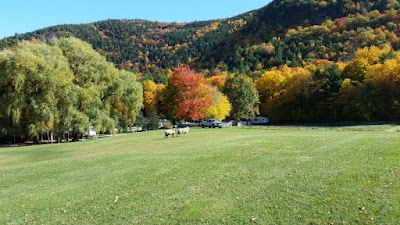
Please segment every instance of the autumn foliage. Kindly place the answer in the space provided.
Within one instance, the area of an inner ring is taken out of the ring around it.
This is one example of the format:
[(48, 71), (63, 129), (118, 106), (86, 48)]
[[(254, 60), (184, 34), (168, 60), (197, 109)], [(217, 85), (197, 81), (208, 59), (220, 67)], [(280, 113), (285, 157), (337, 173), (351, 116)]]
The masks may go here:
[(206, 79), (207, 81), (210, 85), (215, 87), (218, 88), (219, 91), (222, 91), (226, 81), (227, 77), (227, 73), (225, 72), (222, 73), (218, 75), (212, 76)]
[(357, 49), (354, 60), (344, 63), (340, 63), (317, 61), (310, 65), (292, 68), (286, 66), (275, 68), (265, 72), (254, 82), (260, 94), (260, 114), (269, 116), (271, 120), (277, 123), (335, 122), (353, 121), (370, 121), (397, 120), (400, 116), (400, 92), (397, 88), (400, 84), (400, 67), (399, 52), (394, 52), (388, 45), (381, 48), (374, 46)]
[(210, 85), (212, 103), (204, 115), (208, 118), (215, 118), (221, 121), (222, 120), (226, 118), (229, 114), (231, 110), (232, 107), (227, 96), (220, 91), (219, 91), (217, 87), (211, 86)]
[(190, 121), (197, 121), (204, 118), (205, 112), (211, 105), (211, 98), (210, 89), (203, 75), (197, 73), (186, 66), (178, 67), (174, 69), (173, 73), (168, 81), (165, 93), (165, 104), (169, 117), (174, 119)]

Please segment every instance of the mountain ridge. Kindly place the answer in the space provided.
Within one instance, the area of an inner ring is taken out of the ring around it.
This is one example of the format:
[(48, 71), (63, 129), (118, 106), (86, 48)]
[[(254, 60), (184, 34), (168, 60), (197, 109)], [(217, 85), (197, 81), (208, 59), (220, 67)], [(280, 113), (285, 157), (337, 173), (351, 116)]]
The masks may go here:
[(200, 53), (205, 51), (219, 39), (238, 29), (245, 22), (252, 11), (231, 18), (205, 21), (197, 21), (186, 23), (173, 23), (155, 22), (144, 20), (105, 20), (91, 23), (76, 25), (59, 25), (45, 28), (24, 34), (7, 38), (0, 41), (0, 49), (2, 49), (13, 46), (17, 41), (35, 39), (46, 41), (59, 37), (74, 36), (92, 44), (94, 48), (106, 57), (110, 61), (120, 66), (139, 72), (153, 71), (159, 68), (167, 69), (172, 68), (180, 64), (186, 64), (190, 62), (192, 58), (198, 57)]
[[(374, 45), (379, 46), (389, 43), (396, 50), (400, 48), (399, 39), (399, 3), (392, 0), (379, 0), (375, 1), (363, 0), (327, 0), (323, 1), (307, 0), (274, 0), (262, 8), (244, 13), (230, 18), (182, 23), (150, 21), (138, 19), (130, 20), (116, 20), (112, 19), (77, 25), (58, 25), (0, 40), (0, 49), (9, 47), (21, 40), (39, 39), (45, 42), (57, 37), (75, 36), (88, 42), (110, 61), (123, 68), (149, 76), (157, 81), (163, 81), (153, 77), (161, 70), (167, 70), (183, 64), (187, 64), (199, 71), (209, 71), (215, 68), (222, 70), (235, 71), (247, 74), (281, 65), (298, 66), (318, 59), (336, 61), (351, 59), (357, 48)], [(362, 40), (375, 36), (384, 40)]]

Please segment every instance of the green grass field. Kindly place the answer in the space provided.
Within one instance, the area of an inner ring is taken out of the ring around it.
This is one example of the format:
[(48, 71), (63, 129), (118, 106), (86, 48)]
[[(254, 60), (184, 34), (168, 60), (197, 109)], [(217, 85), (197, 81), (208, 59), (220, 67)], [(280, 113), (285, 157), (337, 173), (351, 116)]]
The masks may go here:
[(328, 128), (290, 127), (201, 129), (191, 129), (190, 135), (164, 139), (162, 130), (147, 132), (127, 134), (85, 142), (8, 148), (0, 148), (0, 224), (253, 224), (399, 224), (400, 218), (400, 134), (397, 126), (379, 126)]

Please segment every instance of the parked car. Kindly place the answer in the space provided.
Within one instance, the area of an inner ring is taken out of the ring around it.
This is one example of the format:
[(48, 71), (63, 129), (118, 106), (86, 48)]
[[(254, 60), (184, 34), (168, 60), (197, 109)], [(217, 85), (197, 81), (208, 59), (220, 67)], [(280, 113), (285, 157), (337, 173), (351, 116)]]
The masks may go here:
[(189, 124), (185, 123), (179, 123), (179, 125), (178, 123), (176, 127), (179, 128), (184, 128), (190, 126)]
[(180, 128), (191, 127), (195, 127), (199, 126), (199, 123), (195, 122), (184, 121), (182, 120), (177, 124), (176, 123), (175, 127)]
[(83, 137), (87, 138), (96, 137), (97, 135), (97, 134), (93, 126), (89, 126), (87, 131), (86, 131), (83, 133)]
[(209, 119), (207, 119), (203, 121), (198, 125), (203, 128), (206, 127), (213, 128), (217, 128), (216, 127), (222, 128), (223, 125), (222, 122), (218, 121), (217, 119), (211, 118)]

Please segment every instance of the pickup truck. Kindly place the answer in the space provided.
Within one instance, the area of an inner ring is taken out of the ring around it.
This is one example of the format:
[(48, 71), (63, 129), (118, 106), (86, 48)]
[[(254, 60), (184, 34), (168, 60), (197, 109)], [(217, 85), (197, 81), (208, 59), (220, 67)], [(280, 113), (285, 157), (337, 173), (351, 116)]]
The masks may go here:
[(221, 128), (222, 128), (222, 122), (221, 122), (216, 119), (210, 118), (212, 119), (207, 119), (203, 121), (198, 125), (203, 128), (205, 127), (214, 128), (218, 127)]

